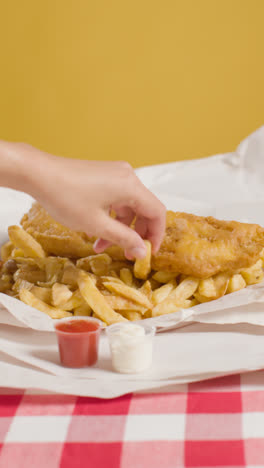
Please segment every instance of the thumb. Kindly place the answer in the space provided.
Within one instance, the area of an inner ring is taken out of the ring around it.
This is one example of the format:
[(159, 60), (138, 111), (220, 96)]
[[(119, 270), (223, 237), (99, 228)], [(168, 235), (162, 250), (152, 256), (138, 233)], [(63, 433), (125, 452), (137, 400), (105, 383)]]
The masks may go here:
[[(97, 230), (100, 237), (105, 240), (110, 242), (112, 244), (118, 245), (124, 249), (129, 257), (134, 258), (144, 258), (146, 254), (146, 248), (143, 239), (134, 230), (127, 226), (117, 220), (111, 218), (106, 215), (102, 220), (101, 223), (97, 224)], [(97, 243), (94, 244), (95, 252), (97, 249)], [(99, 244), (99, 249), (101, 249)]]

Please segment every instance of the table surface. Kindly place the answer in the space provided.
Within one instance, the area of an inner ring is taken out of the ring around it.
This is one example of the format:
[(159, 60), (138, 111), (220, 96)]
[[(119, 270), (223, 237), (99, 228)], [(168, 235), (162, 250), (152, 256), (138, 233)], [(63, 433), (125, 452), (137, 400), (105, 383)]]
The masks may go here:
[(194, 384), (168, 387), (159, 392), (130, 394), (111, 400), (53, 394), (26, 390), (0, 389), (0, 468), (81, 468), (157, 468), (194, 467), (264, 467), (264, 371), (238, 375), (230, 376)]

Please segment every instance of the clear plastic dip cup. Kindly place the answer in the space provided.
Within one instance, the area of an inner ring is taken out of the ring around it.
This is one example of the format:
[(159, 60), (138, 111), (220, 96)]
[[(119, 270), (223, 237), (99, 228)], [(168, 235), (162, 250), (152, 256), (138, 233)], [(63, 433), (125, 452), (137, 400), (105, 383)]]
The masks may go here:
[(67, 318), (58, 320), (54, 326), (57, 337), (61, 363), (64, 366), (74, 368), (79, 368), (94, 365), (98, 359), (98, 351), (101, 328), (101, 324), (99, 320), (89, 317), (69, 317)]
[(156, 327), (145, 324), (122, 323), (118, 323), (108, 327), (106, 330), (108, 336), (112, 361), (112, 365), (115, 371), (121, 373), (139, 373), (148, 369), (152, 365), (153, 345), (153, 340), (155, 335)]

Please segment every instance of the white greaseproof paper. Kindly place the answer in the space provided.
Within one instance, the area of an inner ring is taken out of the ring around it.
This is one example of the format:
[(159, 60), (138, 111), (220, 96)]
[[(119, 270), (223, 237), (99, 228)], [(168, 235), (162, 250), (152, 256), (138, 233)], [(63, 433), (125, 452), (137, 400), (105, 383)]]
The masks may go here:
[[(40, 388), (53, 391), (110, 398), (135, 390), (155, 388), (172, 383), (183, 383), (231, 373), (264, 367), (264, 283), (225, 296), (220, 299), (172, 314), (147, 320), (157, 326), (160, 332), (155, 339), (154, 363), (151, 369), (143, 374), (128, 376), (114, 373), (111, 368), (110, 355), (106, 335), (102, 336), (99, 362), (94, 368), (68, 369), (60, 366), (55, 334), (53, 330), (54, 322), (46, 315), (4, 294), (0, 294), (0, 321), (1, 325), (0, 342), (0, 385), (5, 386)], [(138, 169), (137, 173), (141, 179), (171, 210), (189, 212), (200, 215), (211, 215), (221, 219), (235, 219), (239, 221), (254, 222), (264, 225), (264, 189), (261, 182), (264, 177), (264, 126), (240, 144), (236, 152), (198, 160), (166, 164)], [(0, 244), (7, 240), (7, 229), (10, 224), (18, 224), (21, 217), (30, 207), (32, 200), (29, 196), (7, 189), (0, 188)]]

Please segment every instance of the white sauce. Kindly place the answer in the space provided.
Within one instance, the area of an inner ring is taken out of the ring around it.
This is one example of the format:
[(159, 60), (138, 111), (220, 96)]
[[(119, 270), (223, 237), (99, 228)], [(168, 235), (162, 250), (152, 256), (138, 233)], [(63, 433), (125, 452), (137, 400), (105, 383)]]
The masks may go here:
[(152, 362), (153, 338), (153, 334), (146, 334), (144, 327), (136, 324), (119, 324), (108, 333), (110, 341), (110, 345), (112, 356), (112, 363), (113, 367), (117, 372), (124, 373), (138, 373), (143, 371), (150, 367)]

